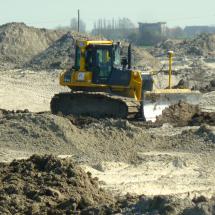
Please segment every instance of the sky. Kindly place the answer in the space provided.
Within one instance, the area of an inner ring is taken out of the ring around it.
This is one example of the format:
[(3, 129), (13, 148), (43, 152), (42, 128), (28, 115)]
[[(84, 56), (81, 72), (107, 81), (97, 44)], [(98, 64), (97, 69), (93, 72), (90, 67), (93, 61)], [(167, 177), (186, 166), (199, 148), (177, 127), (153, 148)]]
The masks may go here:
[(108, 19), (128, 17), (136, 26), (138, 22), (155, 22), (162, 21), (167, 22), (167, 26), (172, 27), (179, 26), (183, 27), (189, 25), (215, 25), (215, 0), (129, 0), (81, 0), (6, 0), (0, 0), (0, 24), (4, 24), (10, 22), (23, 22), (31, 26), (49, 28), (54, 28), (60, 26), (68, 26), (72, 17), (77, 17), (77, 10), (80, 9), (81, 18), (87, 25), (87, 29), (90, 30), (97, 19), (102, 18)]

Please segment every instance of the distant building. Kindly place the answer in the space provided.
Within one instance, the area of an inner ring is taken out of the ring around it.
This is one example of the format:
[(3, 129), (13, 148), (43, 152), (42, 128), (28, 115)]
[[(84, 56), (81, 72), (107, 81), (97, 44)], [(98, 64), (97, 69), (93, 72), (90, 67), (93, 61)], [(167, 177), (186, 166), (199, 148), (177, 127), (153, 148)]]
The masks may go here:
[(161, 35), (166, 35), (167, 29), (166, 22), (159, 22), (155, 23), (138, 23), (139, 25), (139, 32), (141, 33), (148, 32), (153, 33), (157, 33)]
[(186, 26), (184, 30), (184, 33), (187, 34), (185, 35), (190, 37), (194, 36), (199, 35), (197, 34), (208, 33), (215, 33), (215, 26)]

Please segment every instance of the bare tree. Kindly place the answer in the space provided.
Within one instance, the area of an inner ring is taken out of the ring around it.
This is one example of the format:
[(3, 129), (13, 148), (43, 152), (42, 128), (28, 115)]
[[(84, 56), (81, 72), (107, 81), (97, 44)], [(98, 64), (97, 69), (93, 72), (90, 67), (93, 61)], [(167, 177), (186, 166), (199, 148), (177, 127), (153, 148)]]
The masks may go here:
[(113, 39), (121, 39), (126, 38), (126, 34), (127, 35), (131, 32), (132, 32), (135, 27), (135, 26), (130, 19), (126, 18), (120, 18), (116, 20), (113, 17), (111, 20), (103, 19), (99, 19), (94, 23), (94, 27), (92, 31), (93, 34), (96, 35), (102, 35), (108, 38)]

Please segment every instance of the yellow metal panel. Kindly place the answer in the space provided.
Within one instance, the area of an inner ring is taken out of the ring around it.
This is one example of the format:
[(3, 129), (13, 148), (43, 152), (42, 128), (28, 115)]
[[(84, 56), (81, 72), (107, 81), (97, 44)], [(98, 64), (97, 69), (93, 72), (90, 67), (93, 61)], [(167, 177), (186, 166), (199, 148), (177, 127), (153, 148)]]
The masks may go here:
[(131, 74), (131, 78), (129, 86), (130, 91), (129, 92), (129, 96), (134, 98), (139, 101), (140, 99), (141, 101), (142, 91), (142, 81), (141, 72), (139, 71), (132, 71)]
[(95, 45), (93, 44), (97, 45), (101, 44), (102, 45), (112, 45), (113, 43), (113, 41), (101, 41), (103, 40), (99, 41), (100, 40), (96, 41), (91, 40), (93, 41), (79, 40), (76, 42), (76, 43), (79, 48), (85, 48), (90, 45)]
[(94, 45), (92, 44), (100, 45), (98, 44), (107, 45), (112, 45), (113, 43), (113, 41), (104, 41), (100, 40), (102, 41), (87, 41), (87, 45)]

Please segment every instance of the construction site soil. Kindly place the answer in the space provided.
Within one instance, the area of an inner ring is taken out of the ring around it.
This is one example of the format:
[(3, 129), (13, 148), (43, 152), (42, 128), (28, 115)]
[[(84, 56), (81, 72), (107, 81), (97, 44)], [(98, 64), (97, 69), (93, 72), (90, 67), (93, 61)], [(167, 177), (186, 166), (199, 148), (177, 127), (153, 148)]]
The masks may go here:
[(113, 198), (98, 187), (98, 181), (91, 177), (90, 173), (86, 173), (79, 167), (78, 167), (71, 161), (57, 159), (52, 156), (39, 156), (35, 155), (27, 160), (14, 161), (9, 164), (0, 163), (0, 178), (1, 182), (0, 189), (0, 214), (59, 214), (73, 214), (90, 206), (96, 206), (100, 204), (107, 204), (113, 202)]
[(57, 39), (65, 33), (63, 31), (59, 31), (43, 29), (38, 29), (33, 27), (29, 27), (22, 23), (8, 23), (0, 26), (0, 68), (8, 68), (21, 67), (33, 57), (43, 51), (51, 45)]
[[(132, 121), (116, 119), (99, 119), (78, 117), (72, 117), (66, 118), (49, 114), (49, 106), (51, 97), (56, 93), (67, 89), (59, 87), (58, 80), (58, 71), (50, 71), (8, 70), (1, 72), (0, 84), (1, 84), (0, 108), (2, 108), (0, 116), (0, 162), (9, 163), (16, 159), (27, 159), (35, 153), (40, 155), (51, 154), (58, 156), (58, 159), (68, 157), (72, 159), (74, 164), (79, 166), (86, 172), (91, 172), (92, 176), (99, 178), (99, 187), (113, 194), (117, 200), (110, 206), (103, 206), (94, 204), (86, 209), (88, 213), (100, 213), (112, 214), (118, 211), (123, 214), (148, 214), (168, 214), (164, 207), (171, 204), (174, 209), (170, 214), (183, 214), (186, 207), (187, 214), (194, 212), (202, 214), (212, 214), (213, 200), (215, 181), (214, 143), (215, 139), (214, 119), (215, 93), (211, 92), (204, 94), (200, 104), (200, 109), (181, 103), (166, 110), (156, 123), (145, 123), (141, 121)], [(195, 203), (191, 200), (202, 197), (205, 202)], [(128, 192), (132, 197), (124, 197)]]
[(170, 50), (174, 51), (177, 55), (184, 56), (188, 55), (195, 56), (207, 56), (214, 55), (215, 53), (215, 34), (201, 34), (196, 37), (191, 39), (181, 40), (173, 40), (169, 39), (157, 45), (155, 49), (154, 47), (151, 52), (154, 56), (156, 52), (159, 56), (162, 53), (166, 53)]
[[(53, 30), (41, 29), (27, 26), (23, 23), (17, 23), (13, 22), (15, 23), (10, 23), (0, 26), (0, 70), (4, 69), (23, 68), (30, 68), (35, 70), (48, 69), (65, 69), (72, 66), (74, 62), (75, 49), (74, 48), (76, 40), (81, 39), (98, 39), (102, 40), (102, 37), (91, 36), (87, 34), (83, 33), (79, 33), (68, 30)], [(135, 47), (133, 49), (133, 53), (135, 57), (133, 60), (134, 65), (143, 67), (146, 69), (151, 68), (155, 69), (160, 67), (160, 62), (145, 50), (141, 48)]]
[(173, 125), (174, 126), (199, 126), (205, 123), (209, 125), (215, 126), (215, 113), (213, 112), (202, 112), (197, 105), (192, 105), (184, 102), (180, 102), (177, 104), (175, 104), (163, 110), (162, 115), (158, 116), (155, 125), (162, 125), (165, 123), (169, 123)]
[(144, 196), (133, 196), (129, 195), (116, 199), (110, 194), (99, 188), (98, 178), (91, 178), (91, 173), (85, 173), (81, 168), (76, 166), (71, 160), (66, 159), (62, 160), (55, 157), (47, 155), (43, 156), (34, 155), (26, 160), (15, 160), (9, 164), (0, 163), (0, 178), (1, 182), (0, 189), (0, 214), (9, 214), (180, 214), (186, 215), (191, 214), (209, 214), (214, 213), (215, 198), (208, 199), (202, 196), (191, 200), (187, 198), (185, 199), (179, 199), (175, 197), (165, 196), (148, 197)]
[[(65, 117), (50, 114), (50, 100), (55, 93), (62, 92), (68, 92), (68, 90), (59, 86), (58, 79), (60, 71), (54, 68), (64, 68), (71, 65), (69, 61), (73, 62), (74, 52), (74, 39), (88, 36), (72, 32), (56, 31), (32, 28), (23, 24), (12, 23), (0, 26), (0, 87), (0, 214), (148, 214), (189, 215), (193, 214), (202, 215), (211, 215), (215, 214), (215, 110), (214, 72), (215, 66), (213, 55), (214, 48), (212, 35), (200, 36), (195, 40), (187, 41), (178, 46), (173, 45), (179, 52), (179, 56), (174, 58), (173, 85), (191, 87), (202, 90), (203, 96), (198, 107), (181, 102), (164, 110), (163, 114), (157, 118), (156, 123), (133, 120), (111, 119), (98, 119), (87, 117)], [(162, 64), (167, 66), (166, 49), (161, 47), (153, 51), (153, 55), (163, 50), (164, 57), (153, 57), (141, 47), (133, 47), (134, 62), (135, 66), (143, 66), (143, 71), (152, 68), (161, 68)], [(168, 81), (167, 73), (157, 72), (156, 86), (165, 88)], [(203, 52), (193, 53), (187, 53), (193, 46), (198, 50), (203, 48)], [(15, 67), (22, 68), (27, 66), (34, 69), (29, 70), (25, 69), (10, 69)], [(49, 70), (41, 72), (41, 68)]]

